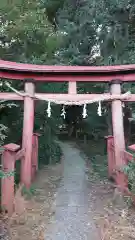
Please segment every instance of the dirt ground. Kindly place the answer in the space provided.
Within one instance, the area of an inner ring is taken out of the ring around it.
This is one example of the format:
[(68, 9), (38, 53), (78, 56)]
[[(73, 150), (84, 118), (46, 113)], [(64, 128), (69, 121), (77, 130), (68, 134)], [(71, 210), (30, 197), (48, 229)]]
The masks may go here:
[[(7, 221), (6, 216), (3, 226), (1, 223), (1, 231), (0, 240), (8, 240), (6, 239), (13, 240), (44, 240), (44, 235), (46, 227), (49, 223), (49, 221), (53, 214), (55, 207), (54, 202), (55, 204), (55, 195), (57, 191), (57, 187), (61, 179), (63, 172), (63, 163), (53, 166), (45, 167), (41, 170), (39, 172), (37, 176), (36, 181), (33, 185), (35, 192), (32, 198), (23, 198), (18, 194), (16, 202), (16, 212), (11, 219)], [(8, 231), (5, 229), (8, 225)], [(9, 237), (6, 236), (9, 235)]]
[[(34, 196), (30, 199), (19, 199), (19, 206), (22, 202), (21, 210), (18, 208), (10, 221), (5, 218), (5, 225), (8, 221), (9, 232), (10, 237), (7, 236), (7, 232), (5, 228), (1, 221), (0, 232), (0, 240), (44, 240), (44, 235), (47, 227), (49, 223), (50, 223), (55, 211), (55, 200), (58, 187), (63, 174), (63, 162), (57, 165), (44, 168), (39, 172), (35, 182), (34, 187), (36, 191)], [(86, 175), (89, 180), (89, 184), (91, 197), (92, 201), (91, 203), (93, 210), (93, 217), (97, 226), (99, 229), (101, 237), (101, 240), (135, 240), (135, 208), (129, 206), (125, 200), (121, 195), (112, 185), (108, 180), (101, 180), (98, 175), (92, 169), (86, 158), (87, 167), (86, 171)]]
[(87, 174), (89, 179), (92, 196), (93, 202), (92, 200), (93, 210), (93, 216), (96, 224), (100, 231), (101, 240), (117, 240), (115, 239), (124, 240), (134, 240), (135, 238), (135, 208), (131, 203), (129, 198), (123, 197), (119, 191), (107, 180), (101, 180), (97, 174), (92, 170), (89, 164), (88, 163)]

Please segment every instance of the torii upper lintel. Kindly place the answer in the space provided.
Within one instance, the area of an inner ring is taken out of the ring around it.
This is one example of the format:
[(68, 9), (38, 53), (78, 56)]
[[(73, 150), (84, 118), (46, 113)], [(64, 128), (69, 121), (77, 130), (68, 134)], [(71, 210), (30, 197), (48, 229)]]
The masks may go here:
[(33, 79), (37, 81), (53, 81), (57, 82), (62, 81), (74, 82), (72, 81), (80, 82), (78, 81), (97, 82), (109, 82), (116, 79), (119, 79), (124, 82), (134, 82), (135, 80), (135, 64), (130, 65), (126, 65), (104, 66), (62, 66), (38, 65), (19, 63), (12, 62), (1, 60), (0, 61), (0, 78), (13, 79), (20, 80), (29, 79)]

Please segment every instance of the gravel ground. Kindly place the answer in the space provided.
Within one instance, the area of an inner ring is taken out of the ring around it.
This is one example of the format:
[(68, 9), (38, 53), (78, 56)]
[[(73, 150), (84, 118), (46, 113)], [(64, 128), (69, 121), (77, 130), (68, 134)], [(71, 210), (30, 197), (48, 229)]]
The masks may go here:
[(95, 225), (92, 215), (92, 207), (90, 210), (91, 193), (90, 195), (89, 182), (86, 173), (86, 163), (81, 155), (79, 150), (73, 144), (65, 143), (61, 144), (63, 150), (64, 156), (64, 171), (63, 178), (61, 182), (57, 193), (56, 202), (56, 211), (54, 216), (45, 234), (45, 240), (82, 240), (86, 239), (96, 240), (100, 239), (99, 237), (98, 230)]
[[(50, 219), (53, 215), (54, 209), (55, 196), (57, 191), (57, 188), (61, 179), (63, 172), (63, 165), (61, 162), (60, 164), (48, 166), (49, 167), (44, 167), (39, 171), (34, 184), (33, 183), (33, 187), (35, 190), (35, 195), (32, 196), (32, 198), (25, 197), (25, 198), (19, 196), (18, 198), (19, 206), (13, 216), (10, 220), (9, 222), (10, 228), (9, 230), (10, 234), (10, 240), (44, 240), (44, 233), (46, 230), (46, 228), (50, 221)], [(20, 210), (20, 204), (22, 202), (21, 206), (22, 205)], [(1, 240), (6, 240), (6, 238), (5, 238)], [(23, 208), (23, 213), (22, 211)]]
[(8, 225), (1, 220), (0, 221), (0, 240), (9, 240), (9, 235), (6, 225)]

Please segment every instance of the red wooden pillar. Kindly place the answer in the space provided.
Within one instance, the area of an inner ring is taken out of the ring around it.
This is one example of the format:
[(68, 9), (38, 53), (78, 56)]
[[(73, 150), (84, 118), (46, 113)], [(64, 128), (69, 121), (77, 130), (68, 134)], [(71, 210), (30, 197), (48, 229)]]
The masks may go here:
[(76, 94), (77, 92), (77, 86), (76, 82), (69, 82), (68, 90), (68, 94)]
[(34, 122), (34, 100), (33, 95), (34, 97), (35, 86), (31, 79), (25, 82), (25, 93), (31, 96), (26, 96), (24, 99), (24, 112), (23, 131), (23, 135), (22, 146), (25, 150), (25, 156), (23, 160), (22, 159), (21, 172), (21, 182), (28, 188), (30, 187), (32, 178), (31, 174), (32, 160), (32, 141)]
[[(3, 210), (5, 210), (7, 211), (9, 216), (11, 216), (14, 210), (14, 174), (13, 174), (15, 166), (15, 160), (16, 152), (20, 147), (19, 145), (13, 144), (7, 144), (9, 145), (5, 145), (4, 148), (5, 149), (2, 155), (2, 169), (6, 177), (2, 178), (1, 193), (1, 203)], [(10, 172), (10, 176), (9, 174)]]
[(115, 159), (113, 145), (114, 143), (113, 136), (106, 136), (105, 139), (107, 139), (107, 149), (108, 163), (108, 174), (109, 178), (113, 177), (113, 171), (115, 168)]
[(41, 135), (37, 133), (35, 133), (33, 134), (33, 138), (32, 153), (32, 182), (34, 180), (36, 172), (38, 171), (38, 137)]
[[(114, 145), (115, 154), (116, 170), (116, 183), (120, 186), (122, 187), (124, 184), (124, 174), (119, 170), (124, 164), (124, 157), (125, 143), (124, 134), (123, 117), (122, 104), (121, 100), (116, 100), (112, 101), (112, 123), (113, 127)], [(121, 81), (119, 80), (115, 80), (111, 82), (111, 94), (121, 95)]]

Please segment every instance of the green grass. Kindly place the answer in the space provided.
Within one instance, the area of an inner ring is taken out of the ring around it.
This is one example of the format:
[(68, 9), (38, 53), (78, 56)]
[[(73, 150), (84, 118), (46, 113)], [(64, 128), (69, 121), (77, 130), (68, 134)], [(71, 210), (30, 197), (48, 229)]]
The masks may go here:
[(22, 189), (22, 195), (26, 197), (27, 199), (31, 199), (32, 197), (36, 195), (36, 188), (33, 186), (35, 185), (31, 185), (30, 189), (28, 189), (24, 186)]
[(90, 159), (92, 166), (94, 171), (98, 173), (101, 178), (107, 178), (108, 171), (107, 170), (107, 157), (106, 155), (102, 156), (100, 155), (96, 155), (96, 156)]

